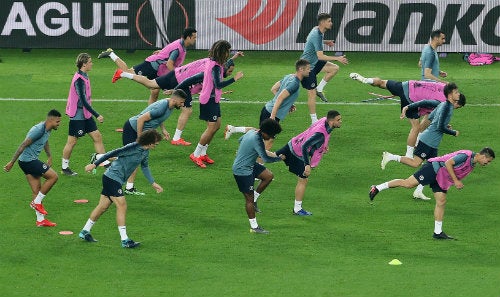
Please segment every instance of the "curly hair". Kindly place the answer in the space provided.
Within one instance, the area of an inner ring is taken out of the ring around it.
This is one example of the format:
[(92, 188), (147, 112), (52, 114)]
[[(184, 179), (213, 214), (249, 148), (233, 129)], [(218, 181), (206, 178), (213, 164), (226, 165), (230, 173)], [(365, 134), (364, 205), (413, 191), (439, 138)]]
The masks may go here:
[(225, 63), (228, 58), (230, 53), (231, 45), (228, 41), (224, 40), (219, 40), (214, 43), (209, 51), (209, 57), (214, 60), (221, 65)]

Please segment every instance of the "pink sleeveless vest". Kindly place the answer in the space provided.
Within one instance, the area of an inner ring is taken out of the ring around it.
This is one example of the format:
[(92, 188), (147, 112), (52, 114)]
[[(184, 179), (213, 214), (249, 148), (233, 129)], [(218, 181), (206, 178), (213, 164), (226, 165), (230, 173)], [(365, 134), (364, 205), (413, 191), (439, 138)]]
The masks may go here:
[(202, 89), (200, 93), (199, 100), (200, 104), (206, 104), (209, 100), (213, 89), (215, 89), (215, 102), (219, 104), (222, 93), (222, 89), (216, 89), (213, 81), (212, 72), (213, 67), (220, 67), (220, 78), (222, 81), (223, 75), (223, 66), (217, 63), (216, 61), (210, 59), (205, 65), (204, 71), (204, 76), (203, 80)]
[[(416, 102), (424, 100), (437, 100), (443, 102), (447, 100), (445, 96), (443, 91), (446, 84), (438, 82), (424, 81), (419, 81), (409, 80), (409, 98), (412, 102)], [(429, 108), (419, 108), (419, 115), (422, 116), (433, 111)]]
[(211, 60), (208, 58), (204, 58), (202, 59), (196, 60), (192, 62), (174, 69), (176, 78), (178, 83), (180, 83), (187, 78), (204, 71), (206, 63), (207, 63)]
[[(84, 81), (85, 85), (85, 91), (87, 97), (86, 100), (90, 106), (91, 104), (91, 91), (90, 80), (77, 72), (76, 72), (72, 80), (69, 92), (66, 109), (66, 114), (71, 117), (74, 117), (76, 114), (78, 103), (79, 98), (75, 86), (75, 82), (79, 77)], [(92, 117), (92, 115), (84, 106), (83, 109), (85, 119), (88, 119)]]
[(302, 157), (302, 144), (306, 141), (316, 133), (321, 133), (325, 136), (325, 141), (321, 147), (315, 151), (311, 157), (310, 162), (311, 167), (316, 167), (319, 163), (323, 155), (326, 151), (328, 146), (330, 135), (327, 131), (325, 125), (327, 117), (323, 117), (313, 124), (306, 130), (300, 134), (292, 138), (291, 142), (292, 146), (294, 152), (297, 156)]
[[(438, 157), (432, 158), (427, 161), (432, 162), (445, 162), (458, 154), (463, 153), (467, 155), (467, 159), (464, 163), (459, 166), (454, 168), (454, 171), (458, 179), (461, 180), (471, 173), (474, 168), (471, 164), (471, 160), (473, 152), (469, 150), (460, 150), (455, 152)], [(439, 185), (443, 190), (447, 190), (453, 185), (453, 181), (450, 176), (446, 168), (444, 167), (440, 167), (437, 173), (436, 179)]]
[(182, 65), (185, 59), (186, 55), (186, 51), (181, 43), (181, 39), (178, 39), (164, 47), (161, 51), (156, 54), (151, 55), (144, 60), (150, 62), (160, 60), (165, 60), (165, 62), (160, 65), (157, 71), (157, 76), (161, 76), (169, 72), (168, 68), (166, 67), (166, 63), (172, 51), (178, 49), (179, 55), (174, 64), (175, 67)]

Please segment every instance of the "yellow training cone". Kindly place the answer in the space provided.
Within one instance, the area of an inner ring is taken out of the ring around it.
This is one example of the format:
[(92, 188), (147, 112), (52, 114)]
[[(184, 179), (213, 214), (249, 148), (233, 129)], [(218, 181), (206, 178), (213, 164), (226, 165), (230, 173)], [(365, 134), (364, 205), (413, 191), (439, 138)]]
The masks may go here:
[(402, 265), (402, 262), (397, 259), (394, 259), (392, 260), (387, 264), (392, 265)]

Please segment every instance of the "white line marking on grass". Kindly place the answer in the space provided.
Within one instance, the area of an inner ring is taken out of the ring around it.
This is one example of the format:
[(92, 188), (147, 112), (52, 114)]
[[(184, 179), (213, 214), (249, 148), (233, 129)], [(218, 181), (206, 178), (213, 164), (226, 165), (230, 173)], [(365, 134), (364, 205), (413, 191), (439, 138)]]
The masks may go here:
[[(317, 102), (318, 105), (367, 105), (376, 106), (397, 105), (401, 105), (398, 103), (392, 103), (386, 102), (382, 104), (373, 103), (365, 102), (330, 102), (326, 103), (322, 102)], [(21, 98), (20, 98), (0, 98), (0, 101), (47, 101), (66, 102), (68, 99), (58, 99), (54, 98), (50, 99)], [(91, 99), (95, 102), (135, 102), (139, 103), (142, 102), (147, 103), (147, 100), (127, 99)], [(263, 101), (249, 101), (231, 100), (229, 101), (221, 100), (221, 103), (226, 104), (265, 104), (269, 100)], [(474, 106), (495, 107), (499, 107), (500, 104), (470, 104), (468, 102), (466, 106)], [(299, 101), (301, 102), (295, 102), (295, 104), (302, 105), (308, 104), (306, 102)], [(193, 100), (193, 102), (197, 103), (197, 100)]]

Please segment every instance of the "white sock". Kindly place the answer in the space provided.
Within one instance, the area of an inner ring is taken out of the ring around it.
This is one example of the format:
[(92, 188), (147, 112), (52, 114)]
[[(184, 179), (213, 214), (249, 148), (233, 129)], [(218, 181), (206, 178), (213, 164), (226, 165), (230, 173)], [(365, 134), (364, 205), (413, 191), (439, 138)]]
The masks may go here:
[(133, 79), (133, 74), (127, 72), (123, 72), (119, 75), (124, 78)]
[(374, 82), (373, 78), (365, 78), (365, 81), (364, 79), (363, 83), (368, 84), (373, 84)]
[(196, 157), (200, 157), (203, 149), (204, 149), (204, 146), (199, 143), (198, 143), (196, 148), (194, 152), (193, 153), (194, 156)]
[(125, 240), (129, 238), (128, 237), (126, 230), (126, 226), (118, 226), (118, 229), (120, 234), (121, 240)]
[(37, 222), (40, 222), (44, 220), (45, 219), (43, 214), (42, 214), (35, 210), (36, 215), (37, 219), (36, 218)]
[(62, 169), (67, 169), (69, 166), (69, 159), (66, 159), (62, 158)]
[(301, 210), (302, 208), (302, 201), (299, 201), (295, 200), (294, 207), (294, 212), (297, 212)]
[(315, 114), (310, 114), (311, 119), (312, 123), (314, 123), (318, 121), (317, 115)]
[(319, 84), (318, 84), (316, 89), (318, 93), (319, 92), (323, 92), (323, 90), (327, 83), (327, 80), (326, 82), (323, 78)]
[(241, 127), (236, 127), (234, 125), (230, 131), (233, 133), (245, 133), (246, 131), (246, 127), (242, 126), (244, 127), (239, 126)]
[(134, 183), (132, 182), (127, 182), (126, 185), (126, 189), (130, 190), (131, 189), (134, 187)]
[(42, 194), (44, 193), (38, 192), (37, 196), (35, 197), (34, 202), (35, 204), (39, 204), (43, 202), (42, 201), (45, 197), (47, 195)]
[(389, 160), (391, 161), (395, 161), (400, 162), (401, 158), (401, 156), (390, 153), (387, 153), (388, 157)]
[(419, 191), (417, 192), (423, 193), (424, 186), (420, 184), (419, 183), (415, 191)]
[(261, 194), (255, 191), (254, 192), (254, 202), (258, 202), (257, 201), (260, 195)]
[(382, 191), (389, 188), (388, 182), (384, 182), (384, 183), (377, 185), (376, 188), (380, 191)]
[(257, 228), (258, 226), (258, 224), (256, 218), (252, 218), (254, 219), (249, 219), (250, 224), (251, 228)]
[(203, 156), (207, 154), (207, 151), (209, 144), (207, 144), (203, 146), (202, 145), (201, 156)]
[(93, 221), (89, 218), (83, 228), (83, 230), (90, 232), (91, 229), (95, 223), (94, 221)]
[(409, 158), (413, 158), (414, 148), (415, 147), (407, 145), (406, 153), (405, 156)]
[(183, 131), (178, 129), (177, 130), (176, 128), (175, 133), (172, 139), (174, 141), (176, 141), (180, 139)]
[(434, 232), (435, 234), (439, 234), (442, 233), (442, 221), (435, 221), (435, 225)]
[(112, 60), (113, 62), (117, 60), (119, 57), (113, 52), (111, 52), (109, 56)]

